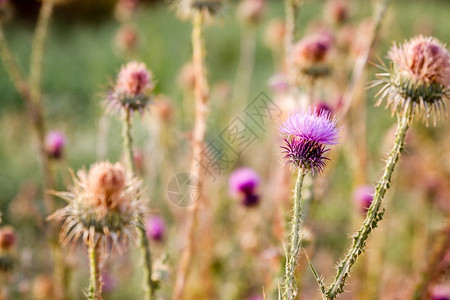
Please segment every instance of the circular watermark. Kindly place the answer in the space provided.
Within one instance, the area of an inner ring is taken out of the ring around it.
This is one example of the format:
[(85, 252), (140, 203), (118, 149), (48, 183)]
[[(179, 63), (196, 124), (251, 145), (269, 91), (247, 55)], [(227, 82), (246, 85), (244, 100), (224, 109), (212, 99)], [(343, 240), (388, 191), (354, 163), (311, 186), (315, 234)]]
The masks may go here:
[(192, 206), (200, 198), (201, 194), (201, 188), (197, 187), (198, 180), (197, 177), (190, 173), (185, 172), (175, 175), (169, 182), (167, 191), (169, 200), (175, 205), (179, 207), (184, 207), (184, 208)]

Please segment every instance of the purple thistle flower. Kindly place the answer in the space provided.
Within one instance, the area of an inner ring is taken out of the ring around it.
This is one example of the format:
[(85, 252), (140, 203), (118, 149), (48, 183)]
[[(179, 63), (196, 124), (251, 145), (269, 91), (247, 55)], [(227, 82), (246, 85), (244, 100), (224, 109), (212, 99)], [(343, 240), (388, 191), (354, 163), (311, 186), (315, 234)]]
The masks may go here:
[(50, 158), (54, 159), (58, 159), (62, 157), (63, 149), (65, 145), (66, 141), (66, 137), (65, 136), (62, 132), (58, 131), (52, 131), (47, 134), (45, 141), (45, 146), (47, 154)]
[(148, 238), (157, 241), (162, 241), (165, 231), (165, 224), (164, 219), (158, 216), (153, 216), (148, 218), (147, 217), (145, 224), (146, 233)]
[(244, 167), (236, 170), (230, 175), (229, 180), (229, 192), (231, 196), (240, 198), (245, 206), (253, 206), (259, 203), (259, 197), (256, 191), (259, 184), (260, 180), (259, 176), (253, 169)]
[(436, 285), (432, 290), (430, 294), (430, 300), (450, 300), (450, 286), (446, 285)]
[(374, 190), (372, 186), (367, 185), (363, 185), (355, 189), (354, 193), (353, 194), (353, 199), (355, 204), (362, 213), (366, 214), (373, 200), (373, 198)]
[(337, 121), (334, 117), (331, 121), (329, 112), (323, 110), (318, 113), (314, 110), (309, 109), (303, 113), (298, 113), (291, 116), (282, 125), (280, 129), (281, 133), (287, 137), (284, 138), (285, 144), (282, 148), (284, 156), (284, 161), (296, 167), (310, 170), (313, 174), (323, 172), (327, 158), (323, 156), (329, 149), (326, 148), (327, 145), (337, 144), (339, 136), (338, 135), (339, 129), (335, 127)]

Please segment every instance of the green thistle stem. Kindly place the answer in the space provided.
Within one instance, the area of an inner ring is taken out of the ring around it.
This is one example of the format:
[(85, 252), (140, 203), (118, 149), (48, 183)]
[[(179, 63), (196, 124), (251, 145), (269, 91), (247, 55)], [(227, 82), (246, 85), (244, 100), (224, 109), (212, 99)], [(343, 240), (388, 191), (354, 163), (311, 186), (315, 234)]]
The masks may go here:
[(301, 0), (285, 0), (285, 12), (286, 16), (285, 19), (286, 29), (284, 45), (285, 62), (287, 70), (288, 80), (291, 92), (293, 95), (297, 95), (297, 90), (296, 86), (297, 84), (295, 66), (294, 68), (293, 58), (291, 54), (294, 44), (295, 39), (296, 21), (298, 13), (298, 9), (300, 6)]
[(343, 290), (346, 280), (349, 275), (350, 269), (360, 254), (364, 253), (364, 248), (369, 235), (383, 217), (384, 209), (380, 212), (381, 205), (386, 192), (389, 189), (393, 172), (403, 149), (406, 135), (413, 113), (413, 109), (411, 101), (407, 101), (403, 114), (398, 125), (394, 146), (389, 155), (383, 176), (377, 185), (373, 201), (368, 211), (365, 219), (359, 231), (353, 235), (353, 243), (344, 260), (338, 265), (335, 279), (327, 291), (325, 295), (327, 299), (335, 299)]
[(301, 205), (303, 181), (307, 173), (302, 167), (298, 171), (297, 181), (296, 182), (294, 192), (294, 210), (292, 219), (291, 223), (292, 229), (290, 235), (290, 239), (289, 252), (287, 256), (285, 270), (285, 279), (284, 283), (282, 299), (285, 300), (291, 300), (296, 298), (297, 291), (297, 287), (295, 277), (295, 272), (297, 265), (299, 257), (302, 240), (300, 233), (301, 225), (302, 222), (301, 217), (302, 209)]
[(96, 245), (89, 245), (88, 250), (90, 266), (90, 286), (88, 292), (88, 300), (102, 300), (101, 290), (102, 288), (102, 284), (100, 278), (100, 258), (98, 253), (98, 249)]
[[(144, 272), (144, 282), (145, 300), (150, 300), (155, 299), (156, 283), (152, 278), (152, 258), (150, 250), (149, 242), (145, 233), (145, 228), (142, 222), (142, 215), (141, 217), (140, 224), (137, 229), (139, 234), (139, 245), (144, 262), (143, 270)], [(131, 111), (128, 107), (125, 111), (125, 114), (123, 124), (123, 144), (125, 152), (125, 159), (127, 168), (132, 171), (133, 174), (136, 174), (136, 168), (134, 163), (133, 148), (133, 141), (131, 133)]]

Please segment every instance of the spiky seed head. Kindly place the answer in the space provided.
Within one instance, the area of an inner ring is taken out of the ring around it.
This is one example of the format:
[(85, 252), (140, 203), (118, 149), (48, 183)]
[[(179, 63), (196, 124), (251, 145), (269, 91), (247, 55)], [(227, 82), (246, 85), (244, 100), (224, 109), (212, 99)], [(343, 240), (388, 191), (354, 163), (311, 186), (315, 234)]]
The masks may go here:
[(330, 119), (330, 114), (324, 110), (318, 113), (314, 110), (309, 109), (302, 113), (297, 113), (290, 116), (281, 126), (280, 131), (284, 138), (284, 146), (282, 146), (284, 156), (283, 159), (285, 163), (289, 163), (292, 168), (302, 168), (310, 171), (314, 174), (323, 171), (327, 158), (323, 155), (328, 151), (327, 146), (332, 145), (337, 143), (339, 138), (338, 134), (339, 130), (336, 126), (337, 119)]
[(192, 19), (196, 16), (200, 14), (204, 17), (206, 21), (210, 21), (219, 16), (222, 10), (225, 0), (178, 0), (176, 3), (177, 15), (182, 19), (188, 19), (192, 18)]
[(391, 106), (393, 112), (403, 109), (408, 102), (412, 102), (413, 107), (417, 116), (427, 121), (432, 113), (438, 117), (445, 108), (445, 101), (449, 99), (450, 93), (450, 55), (445, 45), (435, 38), (431, 37), (418, 36), (400, 45), (394, 44), (388, 52), (388, 57), (391, 61), (391, 66), (389, 69), (382, 66), (385, 72), (376, 75), (380, 79), (375, 82), (373, 86), (382, 85), (377, 95), (381, 98), (377, 104), (381, 103), (386, 98), (387, 106)]
[(63, 245), (81, 238), (86, 243), (100, 244), (104, 248), (109, 245), (118, 246), (126, 242), (128, 238), (134, 238), (142, 217), (146, 209), (140, 198), (140, 189), (141, 181), (134, 177), (128, 172), (119, 163), (113, 164), (109, 162), (100, 162), (91, 166), (90, 171), (80, 170), (74, 178), (74, 184), (69, 192), (56, 192), (54, 193), (68, 201), (68, 205), (52, 214), (48, 219), (63, 221), (63, 225), (60, 234), (60, 239)]
[(154, 88), (154, 82), (152, 78), (152, 73), (147, 68), (145, 64), (134, 61), (131, 61), (120, 69), (116, 83), (107, 96), (106, 101), (110, 108), (110, 109), (123, 110), (128, 109), (132, 111), (138, 111), (142, 114), (144, 110), (147, 106), (151, 99), (150, 95)]

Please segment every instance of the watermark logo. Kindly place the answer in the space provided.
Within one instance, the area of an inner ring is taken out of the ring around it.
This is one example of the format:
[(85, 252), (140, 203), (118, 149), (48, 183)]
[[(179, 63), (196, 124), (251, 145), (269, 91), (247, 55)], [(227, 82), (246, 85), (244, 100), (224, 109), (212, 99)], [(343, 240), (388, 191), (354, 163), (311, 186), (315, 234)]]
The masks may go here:
[(201, 195), (201, 188), (197, 187), (198, 179), (194, 175), (190, 173), (185, 172), (178, 174), (171, 179), (168, 184), (168, 197), (171, 202), (175, 205), (179, 207), (189, 207), (195, 204), (199, 199)]

